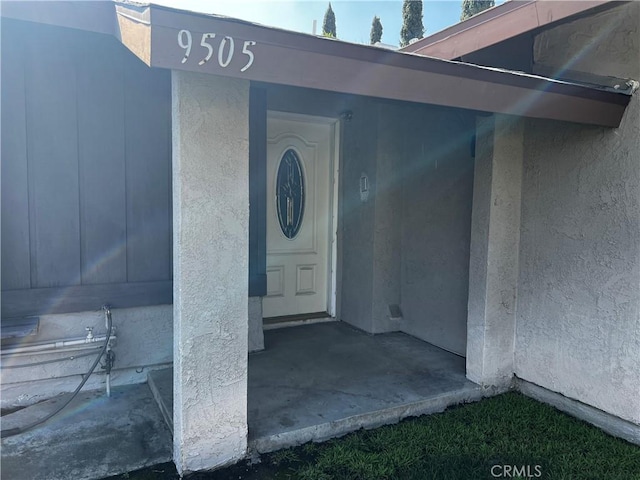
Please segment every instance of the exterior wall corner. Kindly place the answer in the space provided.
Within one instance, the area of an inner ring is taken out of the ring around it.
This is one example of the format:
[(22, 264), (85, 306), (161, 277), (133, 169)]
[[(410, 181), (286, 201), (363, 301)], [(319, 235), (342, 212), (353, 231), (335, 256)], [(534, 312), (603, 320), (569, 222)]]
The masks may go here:
[(476, 158), (473, 201), (469, 287), (467, 346), (467, 378), (482, 385), (503, 386), (510, 384), (514, 373), (514, 340), (516, 325), (517, 289), (519, 260), (521, 192), (524, 136), (524, 120), (512, 117), (498, 115), (488, 118), (479, 118), (477, 124)]

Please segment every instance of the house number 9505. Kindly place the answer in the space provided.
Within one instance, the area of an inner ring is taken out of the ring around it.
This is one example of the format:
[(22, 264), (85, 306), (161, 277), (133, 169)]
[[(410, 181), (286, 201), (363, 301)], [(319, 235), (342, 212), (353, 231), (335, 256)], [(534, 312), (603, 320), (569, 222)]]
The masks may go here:
[[(212, 42), (216, 37), (216, 33), (203, 33), (200, 40), (200, 46), (205, 49), (206, 55), (197, 64), (201, 66), (206, 63), (216, 54), (218, 64), (225, 69), (231, 62), (234, 56), (235, 50), (235, 42), (233, 38), (229, 36), (223, 36), (217, 44), (217, 52)], [(184, 56), (181, 63), (186, 63), (189, 58), (192, 51), (193, 41), (191, 31), (182, 29), (178, 34), (178, 45), (185, 50)], [(246, 64), (239, 71), (244, 72), (250, 68), (254, 61), (254, 53), (249, 49), (257, 44), (255, 41), (244, 41), (241, 52), (242, 55), (246, 56)]]

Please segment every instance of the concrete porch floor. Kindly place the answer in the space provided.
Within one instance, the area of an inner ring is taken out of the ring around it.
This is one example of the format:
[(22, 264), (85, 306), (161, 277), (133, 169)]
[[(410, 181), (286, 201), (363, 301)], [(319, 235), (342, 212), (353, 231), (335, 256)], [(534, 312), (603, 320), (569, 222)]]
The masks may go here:
[[(263, 453), (313, 440), (319, 441), (362, 428), (372, 428), (407, 417), (441, 411), (450, 405), (482, 398), (487, 392), (465, 378), (465, 359), (401, 333), (370, 336), (341, 322), (334, 322), (265, 331), (265, 351), (249, 355), (249, 385), (248, 400), (249, 442), (251, 451)], [(165, 422), (172, 423), (172, 369), (150, 371), (149, 384), (114, 388), (111, 398), (107, 399), (102, 391), (82, 392), (69, 407), (45, 425), (19, 435), (2, 440), (2, 478), (37, 480), (97, 479), (172, 460), (172, 436)], [(58, 405), (60, 397), (2, 417), (2, 429), (26, 424), (33, 418), (41, 418)], [(160, 409), (155, 408), (154, 396), (161, 405)]]
[[(265, 331), (265, 350), (249, 355), (248, 405), (249, 447), (252, 452), (264, 453), (310, 441), (320, 441), (362, 428), (371, 428), (398, 421), (403, 418), (441, 411), (451, 405), (481, 399), (487, 392), (465, 378), (465, 359), (402, 333), (395, 333), (371, 336), (340, 322), (331, 322)], [(150, 372), (149, 384), (171, 428), (172, 415), (172, 369)]]
[(263, 453), (313, 440), (320, 441), (362, 428), (372, 428), (389, 423), (394, 423), (405, 417), (437, 412), (458, 403), (480, 399), (487, 392), (465, 378), (465, 359), (405, 334), (395, 333), (370, 336), (342, 322), (334, 322), (265, 331), (265, 350), (249, 356), (249, 392), (248, 399), (249, 445), (252, 450)]

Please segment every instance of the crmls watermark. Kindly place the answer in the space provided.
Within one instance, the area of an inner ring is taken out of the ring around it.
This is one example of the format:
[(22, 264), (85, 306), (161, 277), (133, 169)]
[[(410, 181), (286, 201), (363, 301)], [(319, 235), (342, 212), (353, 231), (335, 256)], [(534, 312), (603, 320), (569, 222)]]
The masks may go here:
[(538, 478), (542, 477), (542, 465), (493, 465), (491, 468), (491, 475), (495, 478)]

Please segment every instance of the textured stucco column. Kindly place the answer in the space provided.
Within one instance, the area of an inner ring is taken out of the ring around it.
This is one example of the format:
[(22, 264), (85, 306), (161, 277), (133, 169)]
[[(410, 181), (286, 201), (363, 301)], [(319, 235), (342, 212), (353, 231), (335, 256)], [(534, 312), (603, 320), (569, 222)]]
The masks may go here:
[(248, 218), (249, 212), (248, 179), (248, 116), (249, 82), (214, 76), (174, 71), (172, 77), (173, 167), (174, 341), (174, 460), (180, 473), (212, 468), (234, 462), (245, 455), (247, 442), (248, 256)]
[(523, 120), (512, 117), (497, 115), (491, 118), (478, 118), (471, 236), (467, 340), (467, 377), (478, 384), (504, 387), (510, 383), (514, 371), (514, 349), (520, 232), (520, 220), (524, 133)]

